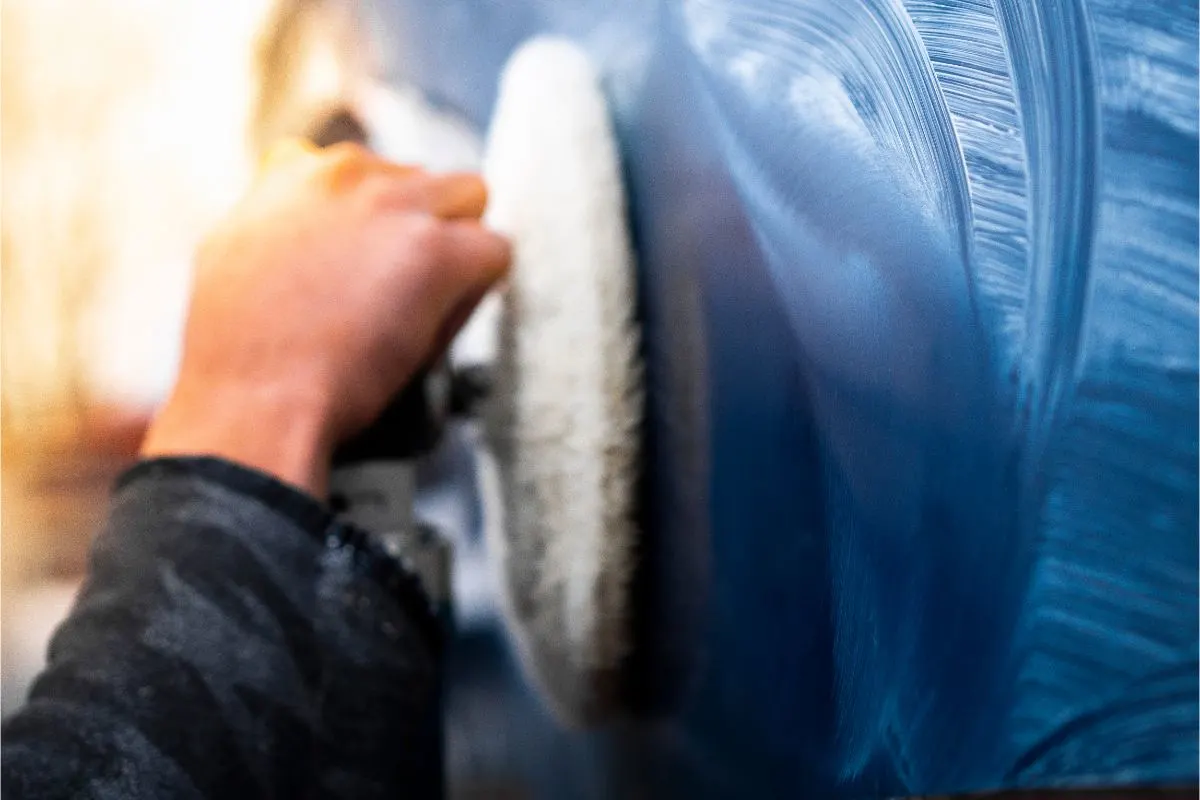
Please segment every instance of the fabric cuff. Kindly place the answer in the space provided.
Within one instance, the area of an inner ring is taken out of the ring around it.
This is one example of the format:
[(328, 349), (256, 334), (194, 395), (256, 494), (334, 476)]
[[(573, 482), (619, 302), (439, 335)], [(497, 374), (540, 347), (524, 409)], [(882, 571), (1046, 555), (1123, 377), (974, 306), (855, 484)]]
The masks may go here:
[(142, 460), (127, 469), (115, 482), (114, 492), (119, 492), (132, 484), (171, 478), (198, 479), (211, 482), (258, 503), (285, 518), (326, 548), (347, 547), (355, 556), (355, 566), (359, 574), (376, 582), (406, 608), (413, 610), (418, 617), (417, 622), (439, 646), (443, 644), (444, 634), (437, 609), (420, 577), (388, 553), (371, 533), (337, 517), (329, 506), (312, 496), (268, 474), (247, 466), (213, 456), (170, 456)]

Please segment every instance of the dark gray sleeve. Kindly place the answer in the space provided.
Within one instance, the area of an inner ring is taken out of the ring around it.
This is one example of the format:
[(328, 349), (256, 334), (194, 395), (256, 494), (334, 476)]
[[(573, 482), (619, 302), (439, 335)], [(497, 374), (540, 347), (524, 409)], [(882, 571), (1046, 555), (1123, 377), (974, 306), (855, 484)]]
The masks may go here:
[(419, 583), (360, 530), (341, 524), (318, 501), (261, 474), (213, 458), (146, 460), (119, 481), (109, 519), (93, 547), (88, 578), (72, 612), (51, 641), (48, 666), (33, 687), (29, 704), (3, 725), (3, 796), (29, 798), (433, 797), (442, 793), (440, 701), (441, 629)]

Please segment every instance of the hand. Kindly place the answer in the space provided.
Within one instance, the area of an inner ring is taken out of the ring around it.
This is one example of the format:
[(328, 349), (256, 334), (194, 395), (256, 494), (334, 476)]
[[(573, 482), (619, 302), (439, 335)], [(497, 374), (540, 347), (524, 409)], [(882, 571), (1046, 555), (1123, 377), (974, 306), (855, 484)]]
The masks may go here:
[(437, 176), (384, 161), (355, 145), (338, 145), (322, 151), (292, 143), (277, 152), (255, 186), (199, 249), (180, 371), (173, 392), (148, 432), (141, 455), (215, 455), (251, 466), (324, 497), (333, 447), (369, 425), (414, 374), (447, 344), (489, 288), (507, 271), (511, 255), (506, 242), (480, 225), (487, 194), (479, 177), (465, 174)]

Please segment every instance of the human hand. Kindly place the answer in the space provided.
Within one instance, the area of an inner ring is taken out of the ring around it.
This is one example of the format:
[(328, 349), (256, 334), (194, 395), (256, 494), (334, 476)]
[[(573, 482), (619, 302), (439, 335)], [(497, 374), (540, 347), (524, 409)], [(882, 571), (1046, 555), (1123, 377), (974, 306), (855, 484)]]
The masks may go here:
[(199, 249), (180, 371), (173, 392), (151, 426), (142, 448), (142, 456), (214, 455), (255, 467), (323, 498), (331, 455), (336, 445), (368, 426), (421, 367), (446, 346), (490, 287), (506, 272), (511, 257), (507, 242), (480, 225), (487, 191), (477, 175), (437, 175), (383, 161), (357, 145), (343, 144), (319, 151), (293, 142), (273, 152), (266, 170), (240, 203)]

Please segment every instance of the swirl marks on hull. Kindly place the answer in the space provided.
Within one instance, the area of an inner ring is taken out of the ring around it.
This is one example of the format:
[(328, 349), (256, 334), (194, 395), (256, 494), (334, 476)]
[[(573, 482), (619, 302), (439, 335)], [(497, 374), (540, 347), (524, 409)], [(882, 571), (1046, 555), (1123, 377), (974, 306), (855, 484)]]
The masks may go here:
[(1011, 379), (1019, 367), (1025, 330), (1025, 310), (1028, 250), (1027, 215), (1028, 203), (1026, 159), (1019, 112), (1007, 53), (992, 0), (958, 0), (950, 3), (927, 0), (905, 0), (905, 6), (925, 46), (945, 100), (963, 155), (973, 213), (974, 279), (984, 306), (998, 325), (999, 372), (1002, 379)]
[(1073, 391), (1080, 350), (1092, 263), (1092, 250), (1097, 208), (1095, 185), (1099, 155), (1099, 129), (1091, 36), (1083, 0), (1031, 4), (1022, 0), (998, 0), (996, 9), (1012, 65), (1025, 136), (1029, 189), (1029, 255), (1026, 298), (1025, 352), (1021, 391), (1029, 461), (1036, 462), (1044, 450), (1046, 436), (1057, 412)]

